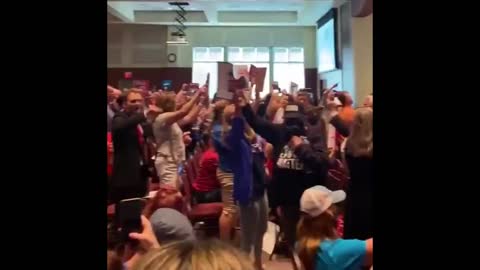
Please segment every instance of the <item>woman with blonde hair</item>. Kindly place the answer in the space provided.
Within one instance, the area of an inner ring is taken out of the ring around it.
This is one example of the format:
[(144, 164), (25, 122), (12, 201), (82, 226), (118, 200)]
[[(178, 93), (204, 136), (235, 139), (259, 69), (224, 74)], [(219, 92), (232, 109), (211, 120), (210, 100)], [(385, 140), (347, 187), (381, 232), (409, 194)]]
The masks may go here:
[(365, 107), (369, 107), (373, 108), (373, 94), (369, 94), (371, 95), (367, 95), (363, 103), (364, 108)]
[(209, 240), (191, 241), (186, 241), (176, 242), (162, 246), (160, 249), (152, 249), (138, 260), (138, 262), (133, 265), (132, 270), (175, 270), (179, 269), (188, 270), (254, 270), (253, 265), (246, 255), (232, 246), (224, 242), (214, 239)]
[(220, 222), (220, 237), (224, 240), (230, 240), (231, 231), (237, 216), (237, 209), (235, 202), (239, 203), (241, 210), (242, 246), (245, 251), (255, 250), (257, 268), (261, 268), (261, 246), (264, 233), (266, 229), (267, 216), (266, 203), (264, 192), (264, 180), (265, 176), (263, 146), (255, 155), (252, 145), (260, 142), (251, 128), (247, 126), (241, 115), (240, 108), (232, 105), (219, 104), (216, 108), (216, 121), (212, 134), (214, 145), (219, 156), (219, 163), (217, 177), (221, 185), (224, 207)]
[(349, 196), (346, 202), (344, 233), (345, 238), (351, 238), (366, 239), (373, 236), (373, 110), (368, 107), (363, 107), (356, 110), (354, 120), (351, 129), (351, 133), (344, 144), (343, 157), (350, 175), (347, 190)]
[[(234, 175), (234, 198), (238, 202), (240, 209), (241, 249), (249, 255), (253, 249), (255, 269), (259, 270), (263, 270), (262, 258), (263, 236), (267, 229), (268, 213), (267, 199), (265, 195), (265, 183), (266, 179), (265, 164), (266, 160), (264, 152), (266, 141), (255, 133), (251, 127), (244, 120), (241, 113), (241, 107), (236, 106), (234, 116), (231, 122), (231, 128), (227, 142), (231, 151), (232, 170)], [(243, 97), (235, 97), (238, 99), (243, 99)]]
[(225, 139), (225, 134), (229, 132), (230, 128), (228, 121), (233, 115), (234, 107), (224, 100), (220, 100), (215, 103), (213, 114), (213, 122), (211, 128), (212, 139), (215, 150), (218, 154), (219, 158), (219, 162), (217, 170), (217, 178), (221, 187), (221, 194), (223, 205), (223, 210), (219, 220), (220, 239), (227, 241), (232, 240), (232, 231), (236, 222), (237, 210), (233, 197), (233, 173), (228, 154), (230, 149), (226, 146)]
[(363, 267), (372, 265), (373, 255), (373, 237), (367, 240), (349, 239), (343, 239), (338, 237), (336, 227), (338, 211), (336, 204), (341, 202), (345, 199), (346, 195), (344, 191), (340, 190), (332, 192), (323, 186), (314, 186), (304, 191), (300, 200), (300, 208), (302, 215), (297, 226), (297, 252), (305, 270), (359, 270)]
[(199, 100), (200, 95), (205, 92), (202, 90), (198, 90), (187, 103), (183, 105), (180, 109), (176, 110), (176, 98), (174, 94), (166, 92), (156, 96), (156, 106), (162, 111), (155, 119), (153, 125), (153, 132), (155, 137), (157, 148), (157, 156), (155, 161), (155, 165), (161, 184), (169, 185), (176, 188), (179, 188), (178, 169), (178, 165), (185, 160), (185, 145), (183, 139), (183, 133), (178, 123), (181, 119), (185, 117)]

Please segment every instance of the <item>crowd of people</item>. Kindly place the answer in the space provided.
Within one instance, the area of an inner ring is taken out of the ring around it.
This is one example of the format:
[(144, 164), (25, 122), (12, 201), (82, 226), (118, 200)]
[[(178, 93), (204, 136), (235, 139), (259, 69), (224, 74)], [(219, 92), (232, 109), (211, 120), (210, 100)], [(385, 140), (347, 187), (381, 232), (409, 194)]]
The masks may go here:
[[(264, 98), (260, 98), (260, 92), (251, 87), (235, 90), (232, 100), (209, 98), (207, 85), (194, 89), (185, 83), (179, 91), (161, 91), (151, 92), (134, 89), (123, 91), (107, 86), (107, 143), (108, 205), (114, 205), (117, 214), (120, 201), (133, 198), (147, 198), (152, 186), (157, 183), (156, 193), (148, 198), (141, 218), (143, 231), (129, 234), (137, 244), (112, 245), (107, 253), (109, 269), (265, 269), (262, 259), (262, 244), (269, 220), (277, 221), (282, 231), (282, 240), (290, 253), (298, 255), (304, 269), (367, 269), (373, 265), (373, 95), (367, 96), (364, 102), (355, 108), (351, 97), (347, 91), (325, 90), (316, 105), (311, 91), (301, 90), (292, 94), (272, 89)], [(192, 191), (192, 202), (197, 203), (221, 203), (223, 207), (218, 220), (218, 239), (198, 239), (194, 227), (185, 213), (186, 203), (184, 197), (186, 188)], [(182, 181), (185, 162), (198, 151), (201, 151), (198, 172), (191, 184)], [(241, 230), (240, 247), (233, 247), (236, 226)], [(115, 216), (112, 222), (113, 231), (121, 229)], [(253, 260), (248, 259), (253, 252)]]

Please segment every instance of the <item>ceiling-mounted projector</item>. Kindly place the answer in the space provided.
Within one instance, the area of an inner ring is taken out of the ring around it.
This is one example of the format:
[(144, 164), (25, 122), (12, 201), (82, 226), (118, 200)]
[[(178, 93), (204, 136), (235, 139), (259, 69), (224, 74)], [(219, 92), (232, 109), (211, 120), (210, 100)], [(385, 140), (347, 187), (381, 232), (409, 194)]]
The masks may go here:
[(175, 25), (175, 27), (177, 31), (171, 33), (171, 39), (166, 42), (167, 45), (186, 45), (189, 43), (186, 39), (186, 35), (185, 31), (186, 27), (183, 23), (187, 21), (186, 15), (187, 11), (182, 7), (190, 4), (187, 2), (171, 2), (168, 4), (176, 6), (180, 9), (176, 11), (177, 15), (178, 16), (174, 19), (178, 24), (179, 25)]
[(167, 43), (167, 45), (187, 45), (189, 44), (185, 36), (172, 36), (172, 40), (169, 40), (165, 43)]

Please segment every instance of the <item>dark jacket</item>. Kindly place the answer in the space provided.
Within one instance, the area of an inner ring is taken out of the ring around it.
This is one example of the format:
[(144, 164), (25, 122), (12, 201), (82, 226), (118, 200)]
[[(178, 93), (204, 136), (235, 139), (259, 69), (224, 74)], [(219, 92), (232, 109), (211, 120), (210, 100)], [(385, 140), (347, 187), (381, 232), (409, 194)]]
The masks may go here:
[(142, 187), (147, 184), (147, 177), (142, 173), (141, 160), (143, 163), (143, 149), (139, 143), (137, 126), (145, 122), (146, 119), (143, 113), (137, 113), (130, 115), (124, 112), (119, 112), (114, 117), (112, 123), (112, 134), (114, 149), (114, 161), (111, 186), (124, 188), (129, 187)]
[(243, 115), (250, 126), (261, 136), (274, 146), (274, 158), (273, 181), (270, 187), (272, 191), (269, 198), (270, 206), (272, 207), (288, 205), (297, 206), (304, 190), (316, 185), (324, 185), (328, 167), (328, 155), (321, 137), (313, 133), (314, 129), (306, 129), (306, 142), (299, 146), (293, 151), (287, 146), (289, 139), (285, 125), (281, 124), (273, 124), (266, 120), (255, 115), (251, 107), (247, 105), (242, 110)]
[(252, 155), (252, 164), (253, 180), (253, 184), (252, 199), (256, 201), (257, 200), (263, 198), (265, 194), (265, 184), (266, 180), (265, 164), (266, 160), (264, 152), (254, 152)]
[(345, 238), (354, 239), (359, 239), (364, 240), (373, 237), (373, 157), (353, 157), (347, 152), (345, 155), (350, 174), (350, 178), (347, 191), (348, 195), (346, 200), (345, 211), (344, 236)]
[(253, 180), (252, 169), (252, 155), (251, 146), (244, 134), (245, 126), (244, 120), (239, 117), (235, 117), (232, 121), (232, 128), (226, 135), (224, 140), (218, 132), (215, 132), (213, 137), (215, 146), (219, 155), (220, 159), (223, 159), (223, 165), (228, 167), (234, 175), (233, 199), (241, 205), (247, 205), (250, 201), (252, 197), (252, 185)]

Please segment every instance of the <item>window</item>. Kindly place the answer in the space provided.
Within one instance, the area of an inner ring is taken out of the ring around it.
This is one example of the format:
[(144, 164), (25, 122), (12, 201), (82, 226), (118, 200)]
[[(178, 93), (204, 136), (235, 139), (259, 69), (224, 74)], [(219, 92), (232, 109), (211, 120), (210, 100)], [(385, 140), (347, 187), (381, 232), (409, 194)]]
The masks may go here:
[[(254, 65), (257, 67), (267, 68), (264, 84), (263, 92), (260, 93), (260, 97), (263, 97), (269, 93), (270, 87), (270, 55), (268, 47), (229, 47), (227, 53), (228, 51), (228, 61), (234, 65)], [(254, 95), (253, 91), (251, 95)]]
[(304, 49), (299, 47), (293, 47), (289, 48), (283, 47), (274, 47), (273, 50), (273, 69), (274, 71), (273, 76), (273, 80), (278, 82), (280, 88), (289, 91), (291, 82), (297, 83), (299, 89), (305, 87), (304, 60)]
[[(192, 81), (201, 85), (205, 83), (207, 75), (210, 72), (210, 80), (209, 95), (211, 99), (217, 90), (217, 62), (227, 61), (235, 65), (252, 65), (267, 68), (266, 76), (264, 84), (264, 88), (260, 95), (262, 98), (270, 92), (271, 82), (271, 78), (279, 83), (280, 88), (288, 91), (290, 88), (290, 83), (293, 82), (297, 84), (299, 88), (305, 88), (304, 49), (300, 47), (276, 47), (272, 48), (266, 47), (194, 47), (193, 52)], [(273, 67), (273, 74), (270, 73)], [(225, 56), (225, 49), (226, 51), (226, 59)]]
[(192, 80), (193, 83), (197, 83), (201, 85), (205, 84), (207, 78), (207, 74), (210, 73), (209, 93), (209, 97), (213, 99), (213, 96), (217, 90), (217, 62), (221, 62), (224, 61), (224, 47), (194, 47), (193, 50)]

